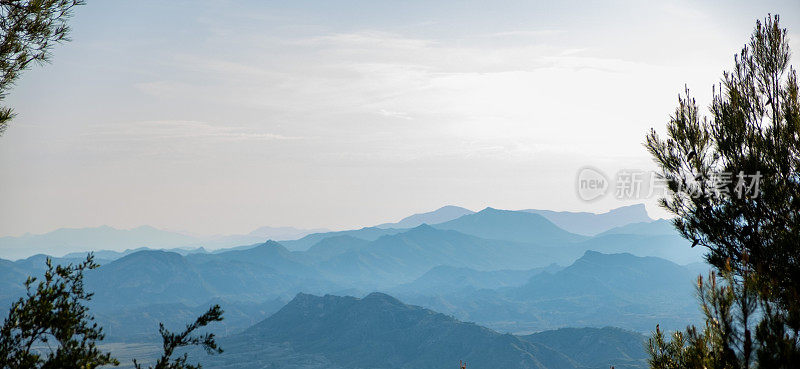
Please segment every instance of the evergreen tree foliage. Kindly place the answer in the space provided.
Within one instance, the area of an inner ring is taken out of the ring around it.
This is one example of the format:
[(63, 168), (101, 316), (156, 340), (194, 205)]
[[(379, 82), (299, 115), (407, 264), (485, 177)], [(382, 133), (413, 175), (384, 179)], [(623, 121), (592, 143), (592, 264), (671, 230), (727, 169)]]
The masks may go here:
[[(159, 330), (162, 337), (164, 352), (154, 366), (149, 367), (149, 369), (201, 369), (200, 364), (194, 365), (188, 363), (188, 354), (172, 359), (176, 349), (188, 346), (202, 346), (209, 354), (220, 353), (224, 351), (216, 345), (213, 333), (207, 333), (197, 336), (191, 335), (195, 330), (215, 321), (221, 321), (223, 312), (219, 305), (214, 305), (205, 313), (197, 318), (195, 322), (186, 326), (185, 330), (180, 333), (171, 333), (161, 322)], [(134, 364), (137, 369), (143, 368), (134, 358)]]
[(119, 363), (108, 353), (104, 353), (96, 347), (96, 343), (104, 338), (102, 328), (97, 325), (86, 304), (93, 295), (84, 289), (83, 276), (85, 270), (98, 268), (91, 255), (82, 263), (77, 265), (53, 266), (51, 260), (47, 259), (47, 269), (42, 280), (37, 282), (37, 278), (29, 277), (25, 283), (27, 294), (13, 303), (0, 331), (0, 368), (92, 368), (102, 365)]
[[(42, 280), (30, 276), (25, 283), (27, 294), (13, 303), (0, 329), (0, 369), (88, 369), (106, 365), (118, 365), (119, 361), (97, 347), (97, 343), (104, 339), (103, 329), (95, 322), (86, 305), (94, 295), (84, 289), (84, 272), (100, 266), (94, 262), (93, 255), (89, 254), (84, 262), (76, 265), (54, 266), (48, 257), (47, 269)], [(200, 365), (188, 364), (187, 354), (174, 358), (175, 350), (183, 347), (198, 345), (210, 353), (221, 353), (213, 334), (208, 333), (197, 336), (191, 335), (194, 331), (212, 322), (221, 321), (223, 312), (219, 305), (215, 305), (180, 333), (172, 333), (160, 323), (160, 331), (163, 341), (163, 354), (151, 369), (199, 369)], [(140, 369), (141, 365), (134, 359), (134, 365)]]
[(749, 42), (735, 58), (733, 70), (724, 73), (721, 83), (715, 86), (709, 116), (703, 115), (687, 88), (667, 126), (667, 138), (662, 138), (654, 130), (648, 135), (645, 145), (656, 161), (669, 191), (660, 204), (676, 216), (674, 224), (684, 237), (708, 249), (707, 260), (717, 270), (705, 281), (699, 280), (698, 293), (707, 324), (701, 329), (691, 327), (668, 338), (658, 328), (650, 341), (651, 367), (657, 368), (800, 368), (800, 213), (800, 102), (796, 71), (789, 64), (790, 52), (786, 29), (780, 28), (779, 17), (771, 15), (757, 23)]
[[(72, 15), (74, 7), (84, 4), (84, 0), (0, 0), (0, 101), (2, 101), (23, 70), (35, 63), (41, 64), (49, 61), (53, 45), (67, 40), (70, 29), (67, 22)], [(9, 121), (14, 117), (13, 109), (6, 107), (0, 107), (0, 137), (5, 130)]]

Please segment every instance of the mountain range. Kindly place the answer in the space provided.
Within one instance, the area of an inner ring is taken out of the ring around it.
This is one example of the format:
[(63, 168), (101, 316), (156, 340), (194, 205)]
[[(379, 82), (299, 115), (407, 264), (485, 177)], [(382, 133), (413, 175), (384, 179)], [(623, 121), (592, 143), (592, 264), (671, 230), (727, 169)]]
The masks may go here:
[(7, 258), (24, 258), (39, 253), (54, 255), (63, 255), (69, 258), (88, 251), (94, 251), (98, 259), (111, 260), (145, 249), (166, 249), (183, 254), (262, 243), (269, 239), (297, 239), (309, 234), (328, 231), (323, 229), (299, 229), (291, 227), (261, 227), (247, 234), (237, 235), (194, 236), (178, 232), (162, 230), (149, 226), (142, 226), (131, 229), (119, 229), (108, 226), (85, 228), (63, 228), (42, 234), (27, 234), (17, 237), (8, 236), (0, 238), (0, 253)]
[(413, 281), (434, 267), (442, 265), (467, 267), (479, 270), (520, 269), (545, 266), (554, 262), (567, 261), (566, 257), (561, 259), (560, 251), (554, 248), (503, 240), (489, 240), (450, 230), (444, 230), (425, 225), (420, 226), (394, 235), (386, 235), (356, 250), (344, 252), (319, 263), (318, 268), (331, 279), (345, 283), (366, 283), (369, 288), (385, 287)]
[(639, 257), (628, 254), (604, 254), (588, 250), (584, 255), (567, 267), (533, 274), (525, 284), (496, 288), (449, 288), (410, 291), (402, 286), (387, 291), (408, 302), (452, 315), (463, 320), (474, 321), (500, 331), (531, 332), (570, 326), (599, 327), (610, 325), (642, 332), (650, 331), (658, 324), (667, 329), (684, 328), (687, 323), (697, 321), (700, 316), (694, 298), (694, 282), (697, 275), (692, 269), (655, 257)]
[(456, 206), (448, 205), (433, 211), (422, 213), (414, 214), (404, 218), (397, 222), (393, 223), (386, 223), (375, 226), (378, 228), (412, 228), (424, 224), (436, 224), (445, 222), (462, 217), (462, 216), (474, 213), (472, 210)]
[[(300, 292), (322, 294), (329, 293), (359, 296), (376, 290), (389, 292), (410, 302), (484, 324), (503, 331), (522, 332), (563, 327), (572, 321), (588, 326), (611, 324), (644, 332), (662, 318), (662, 326), (682, 325), (695, 316), (686, 307), (658, 296), (674, 296), (676, 301), (691, 300), (691, 281), (702, 268), (700, 250), (689, 248), (685, 241), (664, 226), (666, 222), (636, 223), (612, 229), (594, 237), (577, 235), (561, 229), (540, 214), (487, 208), (446, 222), (407, 229), (373, 227), (350, 231), (312, 234), (293, 242), (317, 241), (304, 251), (293, 251), (286, 247), (287, 242), (273, 241), (212, 252), (197, 250), (177, 252), (147, 249), (127, 252), (120, 256), (97, 253), (110, 259), (101, 259), (102, 267), (87, 273), (87, 286), (95, 292), (94, 306), (102, 312), (160, 309), (181, 304), (187, 313), (215, 298), (238, 304), (260, 304), (270, 301), (285, 301)], [(43, 271), (46, 256), (38, 255), (17, 261), (0, 260), (0, 272), (5, 283), (0, 284), (0, 302), (7, 302), (23, 293), (21, 283), (27, 275), (37, 275)], [(610, 286), (615, 273), (624, 273), (619, 278), (633, 282), (642, 280), (642, 269), (661, 279), (653, 295), (621, 293), (631, 289)], [(674, 268), (642, 267), (649, 256), (657, 256)], [(618, 263), (613, 267), (578, 273), (591, 262), (600, 265)], [(71, 254), (66, 258), (55, 259), (57, 263), (78, 262), (82, 254)], [(591, 284), (579, 276), (593, 273), (596, 280)], [(228, 331), (242, 330), (247, 326), (233, 324)], [(672, 294), (673, 283), (686, 287)], [(113, 319), (120, 327), (125, 325), (126, 319)], [(580, 286), (591, 289), (594, 294), (582, 293)], [(561, 303), (558, 315), (551, 307)], [(672, 263), (695, 265), (688, 269)], [(602, 254), (620, 254), (603, 259)], [(548, 291), (567, 295), (547, 295)]]
[[(372, 241), (383, 235), (396, 233), (425, 224), (442, 224), (442, 229), (450, 227), (444, 223), (454, 221), (451, 227), (463, 226), (469, 218), (457, 220), (475, 212), (461, 207), (449, 205), (433, 211), (411, 215), (396, 222), (358, 229), (333, 232), (322, 229), (300, 229), (292, 227), (262, 227), (246, 234), (199, 236), (157, 229), (148, 225), (126, 230), (105, 226), (89, 228), (64, 228), (43, 234), (27, 234), (17, 237), (0, 237), (0, 256), (13, 259), (23, 258), (39, 253), (75, 257), (79, 252), (94, 251), (99, 260), (112, 260), (145, 249), (160, 249), (183, 253), (199, 253), (258, 244), (270, 239), (283, 241), (285, 247), (294, 251), (304, 251), (323, 239), (339, 235), (348, 235), (365, 240)], [(559, 212), (531, 209), (519, 211), (541, 215), (561, 230), (577, 235), (590, 236), (633, 223), (652, 222), (642, 204), (618, 208), (601, 214), (582, 212)], [(495, 238), (484, 233), (482, 237)]]
[(524, 212), (535, 213), (543, 216), (564, 230), (574, 233), (587, 236), (592, 236), (609, 230), (618, 227), (633, 223), (648, 223), (654, 221), (649, 216), (643, 203), (613, 209), (604, 213), (574, 212), (531, 209), (521, 210)]
[[(667, 222), (642, 217), (643, 207), (632, 207), (603, 214), (564, 213), (486, 209), (475, 212), (447, 206), (437, 211), (410, 216), (396, 223), (344, 231), (311, 233), (294, 240), (256, 242), (210, 251), (204, 247), (160, 249), (137, 247), (122, 251), (98, 251), (95, 255), (102, 267), (86, 272), (86, 288), (96, 294), (89, 305), (111, 341), (123, 345), (156, 345), (158, 321), (177, 328), (217, 302), (226, 310), (226, 321), (209, 329), (225, 339), (230, 355), (209, 359), (212, 367), (351, 368), (384, 367), (399, 368), (445, 366), (460, 358), (480, 367), (565, 368), (643, 368), (642, 333), (651, 331), (658, 323), (665, 329), (677, 329), (699, 320), (693, 285), (697, 274), (708, 271), (700, 248), (692, 248)], [(5, 306), (25, 292), (21, 282), (44, 271), (47, 255), (40, 254), (14, 261), (0, 259), (0, 304)], [(74, 252), (52, 260), (57, 264), (77, 263), (86, 255)], [(107, 230), (110, 239), (121, 236), (136, 245), (136, 232)], [(147, 227), (144, 232), (172, 237)], [(603, 225), (579, 228), (594, 221)], [(574, 233), (561, 227), (569, 223)]]
[(583, 240), (587, 238), (564, 230), (560, 228), (543, 216), (536, 214), (516, 211), (500, 210), (492, 208), (487, 208), (479, 212), (469, 214), (447, 222), (434, 224), (437, 229), (454, 230), (466, 234), (487, 239), (499, 239), (518, 242), (531, 242), (543, 245), (556, 245)]

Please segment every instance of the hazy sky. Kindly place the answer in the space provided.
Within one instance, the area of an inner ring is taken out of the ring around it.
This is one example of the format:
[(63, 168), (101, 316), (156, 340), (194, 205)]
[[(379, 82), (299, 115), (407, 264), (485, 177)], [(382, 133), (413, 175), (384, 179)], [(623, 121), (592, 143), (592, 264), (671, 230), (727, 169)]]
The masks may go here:
[[(641, 144), (649, 127), (663, 128), (686, 83), (706, 106), (712, 86), (750, 35), (756, 19), (778, 12), (792, 37), (793, 50), (800, 54), (800, 1), (541, 1), (353, 1), (89, 0), (72, 21), (74, 41), (57, 48), (52, 64), (25, 73), (6, 101), (19, 114), (0, 141), (0, 235), (47, 232), (56, 228), (107, 225), (124, 228), (147, 224), (162, 228), (208, 234), (247, 232), (261, 225), (340, 228), (378, 224), (451, 203), (477, 210), (483, 207), (599, 211), (632, 203), (608, 197), (598, 202), (584, 203), (574, 194), (577, 169), (590, 164), (610, 174), (621, 168), (651, 168), (651, 162)], [(651, 199), (647, 201), (651, 216), (663, 216)]]

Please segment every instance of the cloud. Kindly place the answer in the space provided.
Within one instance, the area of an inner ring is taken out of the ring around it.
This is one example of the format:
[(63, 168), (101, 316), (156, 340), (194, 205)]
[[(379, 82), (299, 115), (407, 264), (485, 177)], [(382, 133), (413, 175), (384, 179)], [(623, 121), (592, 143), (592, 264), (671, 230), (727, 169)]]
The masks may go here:
[(245, 141), (297, 140), (302, 138), (272, 133), (256, 131), (242, 127), (227, 126), (195, 121), (173, 120), (160, 120), (158, 121), (145, 121), (99, 125), (83, 135), (88, 141), (103, 142), (167, 142), (174, 143), (182, 141), (228, 142)]
[(417, 50), (434, 46), (438, 43), (434, 40), (406, 37), (394, 33), (370, 30), (365, 31), (345, 33), (337, 33), (306, 38), (296, 40), (290, 43), (297, 45), (320, 47), (333, 47), (337, 48), (358, 47), (404, 50)]
[(402, 119), (408, 120), (412, 120), (414, 119), (406, 114), (407, 113), (395, 111), (390, 111), (385, 109), (381, 109), (380, 111), (379, 109), (379, 114), (383, 115), (383, 116)]
[[(536, 73), (541, 70), (568, 70), (575, 71), (594, 69), (603, 72), (627, 71), (638, 67), (636, 63), (581, 55), (581, 50), (536, 44), (501, 47), (455, 46), (434, 40), (407, 37), (387, 32), (364, 31), (355, 33), (340, 33), (297, 39), (277, 59), (267, 55), (242, 61), (221, 58), (217, 55), (175, 55), (167, 63), (176, 70), (174, 79), (143, 82), (134, 86), (144, 93), (163, 99), (219, 102), (253, 108), (307, 114), (312, 113), (331, 114), (374, 111), (383, 112), (403, 111), (406, 116), (417, 116), (406, 109), (392, 106), (393, 101), (415, 95), (440, 99), (442, 94), (454, 94), (443, 84), (476, 79), (488, 81), (519, 72)], [(548, 31), (536, 31), (548, 34), (556, 31)]]
[[(173, 78), (140, 83), (136, 87), (142, 92), (172, 103), (200, 104), (240, 110), (251, 116), (259, 114), (284, 123), (277, 138), (273, 129), (264, 129), (265, 122), (252, 121), (237, 130), (213, 131), (216, 140), (279, 140), (310, 135), (322, 141), (313, 149), (318, 157), (337, 158), (357, 156), (378, 162), (387, 158), (417, 157), (445, 151), (454, 155), (497, 156), (497, 152), (522, 152), (517, 147), (529, 147), (538, 152), (580, 152), (592, 149), (609, 156), (632, 155), (639, 150), (643, 127), (668, 114), (662, 103), (673, 101), (672, 90), (663, 86), (680, 87), (698, 71), (598, 55), (593, 50), (570, 45), (556, 46), (534, 42), (500, 46), (464, 44), (369, 30), (349, 33), (334, 33), (277, 41), (281, 45), (259, 44), (264, 50), (262, 57), (235, 58), (204, 54), (177, 54), (165, 62), (174, 69)], [(556, 35), (562, 31), (544, 30), (540, 31), (511, 31), (514, 36)], [(659, 87), (658, 93), (641, 94), (642, 80)], [(280, 55), (266, 55), (273, 47), (284, 50)], [(608, 145), (620, 141), (632, 144)], [(458, 142), (474, 142), (465, 146)]]
[(551, 36), (565, 34), (566, 32), (565, 30), (551, 29), (544, 29), (542, 30), (519, 30), (499, 32), (489, 34), (490, 37), (534, 37)]

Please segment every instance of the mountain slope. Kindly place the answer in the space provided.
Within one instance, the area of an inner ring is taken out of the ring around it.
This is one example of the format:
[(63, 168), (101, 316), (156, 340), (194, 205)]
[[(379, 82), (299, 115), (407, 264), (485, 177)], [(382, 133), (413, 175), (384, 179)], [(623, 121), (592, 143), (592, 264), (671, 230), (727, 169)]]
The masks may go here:
[(542, 215), (562, 229), (574, 233), (588, 236), (598, 234), (613, 228), (639, 222), (651, 222), (652, 220), (648, 215), (644, 203), (617, 208), (604, 213), (574, 212), (563, 212), (547, 210), (529, 209), (520, 211)]
[(329, 230), (320, 228), (310, 229), (301, 229), (293, 227), (277, 227), (263, 226), (252, 231), (247, 234), (249, 236), (259, 237), (262, 239), (289, 240), (298, 239), (310, 234), (314, 233), (329, 232)]
[(298, 257), (275, 242), (268, 242), (250, 249), (225, 252), (217, 254), (195, 254), (184, 256), (171, 252), (147, 250), (134, 253), (104, 265), (87, 273), (87, 288), (95, 292), (94, 304), (104, 308), (133, 307), (154, 304), (179, 303), (192, 306), (205, 302), (213, 298), (224, 298), (236, 301), (260, 302), (269, 299), (290, 297), (301, 291), (314, 292), (336, 290), (340, 287), (320, 277), (316, 269), (303, 263)]
[(224, 336), (242, 331), (272, 314), (284, 306), (286, 302), (277, 299), (260, 302), (245, 302), (222, 299), (213, 299), (197, 305), (188, 305), (181, 303), (167, 303), (109, 309), (91, 309), (97, 321), (103, 328), (106, 337), (104, 342), (157, 342), (161, 338), (158, 331), (159, 323), (163, 323), (170, 329), (179, 329), (195, 319), (206, 311), (214, 304), (218, 304), (224, 308), (224, 321), (210, 325), (207, 329), (219, 336)]
[(234, 249), (243, 249), (248, 248), (247, 245), (260, 244), (267, 240), (296, 240), (313, 233), (330, 232), (326, 229), (302, 229), (291, 227), (276, 227), (264, 226), (245, 234), (216, 235), (208, 237), (204, 237), (200, 240), (206, 248), (215, 249), (219, 251), (226, 251)]
[(433, 268), (417, 279), (410, 283), (398, 286), (391, 290), (400, 294), (431, 294), (474, 289), (495, 289), (505, 287), (515, 287), (523, 285), (533, 276), (545, 272), (556, 272), (563, 268), (555, 264), (549, 266), (525, 270), (505, 270), (479, 271), (471, 268), (441, 265)]
[(305, 276), (310, 276), (315, 274), (314, 270), (302, 262), (300, 257), (290, 252), (281, 244), (274, 241), (268, 241), (264, 243), (251, 248), (239, 250), (234, 250), (213, 254), (199, 254), (187, 255), (187, 259), (193, 263), (199, 265), (211, 261), (219, 261), (247, 263), (271, 269), (278, 273), (286, 275)]
[(388, 287), (396, 284), (411, 282), (432, 268), (440, 265), (461, 266), (479, 270), (522, 269), (545, 266), (554, 258), (544, 249), (536, 245), (516, 243), (508, 241), (487, 240), (454, 231), (437, 229), (426, 225), (422, 225), (406, 232), (394, 235), (384, 236), (360, 249), (335, 256), (319, 264), (318, 268), (335, 280), (354, 282), (370, 282), (372, 287)]
[(687, 324), (696, 322), (699, 316), (694, 296), (695, 273), (687, 268), (663, 259), (652, 257), (638, 257), (628, 254), (605, 254), (589, 251), (569, 266), (554, 273), (541, 273), (534, 276), (523, 286), (493, 290), (453, 291), (414, 295), (403, 294), (405, 301), (453, 315), (459, 319), (473, 321), (497, 330), (516, 332), (528, 332), (572, 326), (601, 327), (611, 325), (638, 331), (650, 331), (657, 324), (669, 329), (684, 328)]
[(466, 215), (474, 213), (473, 211), (461, 207), (448, 205), (430, 212), (415, 214), (402, 219), (396, 223), (386, 223), (376, 226), (379, 228), (412, 228), (424, 224), (434, 224), (446, 222), (460, 217)]
[(348, 236), (369, 241), (374, 241), (382, 236), (395, 234), (407, 231), (407, 229), (384, 228), (370, 227), (365, 227), (360, 229), (330, 232), (318, 233), (311, 234), (297, 240), (281, 241), (281, 244), (285, 246), (288, 249), (294, 251), (305, 251), (324, 239), (336, 236)]
[(187, 246), (196, 244), (198, 240), (193, 237), (173, 232), (160, 230), (149, 226), (143, 226), (128, 230), (117, 229), (109, 226), (102, 226), (91, 228), (63, 228), (45, 234), (33, 235), (27, 234), (20, 237), (0, 237), (0, 248), (7, 257), (24, 257), (36, 253), (44, 253), (60, 255), (66, 252), (90, 250), (101, 250), (114, 249), (118, 250), (133, 249), (141, 247), (164, 248), (171, 248)]
[(676, 297), (686, 297), (692, 286), (691, 284), (696, 277), (685, 268), (666, 260), (654, 257), (639, 257), (629, 254), (604, 254), (588, 250), (582, 257), (566, 268), (552, 274), (547, 273), (536, 275), (525, 285), (517, 289), (513, 294), (530, 299), (548, 299), (568, 297), (579, 295), (588, 296), (613, 297), (618, 300), (623, 299), (635, 302), (646, 300), (651, 302), (655, 299), (670, 299)]
[(227, 350), (220, 356), (204, 357), (203, 367), (233, 369), (278, 367), (295, 369), (326, 368), (349, 369), (365, 368), (433, 369), (452, 367), (461, 359), (473, 368), (538, 369), (600, 369), (613, 365), (625, 369), (645, 368), (647, 364), (639, 361), (644, 354), (641, 335), (615, 328), (591, 329), (567, 329), (524, 336), (502, 334), (471, 323), (465, 323), (440, 313), (404, 303), (386, 294), (373, 293), (361, 299), (353, 297), (298, 295), (278, 312), (243, 332), (221, 340), (221, 345)]
[(88, 290), (95, 291), (95, 296), (93, 300), (97, 303), (120, 304), (131, 306), (151, 303), (178, 302), (192, 305), (201, 303), (214, 294), (203, 280), (198, 270), (182, 256), (176, 253), (161, 251), (141, 251), (126, 256), (87, 273), (86, 277)]
[(619, 369), (646, 368), (648, 356), (644, 348), (646, 338), (643, 334), (612, 327), (603, 328), (566, 328), (542, 332), (520, 337), (524, 340), (545, 345), (566, 355), (586, 369), (605, 369), (612, 367)]
[(357, 251), (367, 247), (370, 243), (369, 241), (351, 236), (347, 235), (339, 235), (326, 238), (315, 244), (305, 252), (306, 256), (315, 261), (323, 261), (335, 256), (353, 251)]
[(536, 243), (544, 245), (578, 241), (586, 238), (586, 237), (570, 233), (558, 227), (541, 215), (524, 212), (502, 210), (487, 208), (479, 212), (461, 217), (447, 222), (432, 225), (437, 229), (454, 230), (466, 234), (487, 239), (505, 240), (519, 242)]
[(385, 294), (373, 293), (361, 299), (350, 297), (299, 295), (282, 309), (270, 317), (245, 331), (221, 342), (227, 351), (203, 365), (209, 368), (221, 367), (234, 368), (266, 367), (282, 358), (270, 358), (269, 350), (270, 346), (282, 346), (291, 351), (297, 361), (305, 361), (304, 357), (315, 357), (341, 368), (398, 368), (419, 369), (451, 367), (460, 360), (465, 360), (473, 368), (565, 368), (577, 368), (571, 360), (556, 351), (539, 344), (525, 341), (511, 335), (504, 335), (470, 323), (465, 323), (420, 307), (407, 305)]
[(599, 234), (597, 235), (600, 236), (614, 234), (624, 234), (647, 235), (679, 235), (679, 234), (670, 221), (665, 219), (659, 219), (651, 222), (641, 222), (633, 223), (613, 228)]
[(611, 233), (599, 235), (590, 239), (570, 245), (570, 247), (579, 250), (592, 250), (604, 253), (629, 253), (638, 256), (652, 256), (662, 258), (680, 264), (685, 264), (703, 261), (704, 248), (699, 247), (691, 248), (691, 242), (676, 234), (663, 235)]

